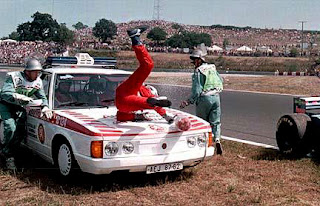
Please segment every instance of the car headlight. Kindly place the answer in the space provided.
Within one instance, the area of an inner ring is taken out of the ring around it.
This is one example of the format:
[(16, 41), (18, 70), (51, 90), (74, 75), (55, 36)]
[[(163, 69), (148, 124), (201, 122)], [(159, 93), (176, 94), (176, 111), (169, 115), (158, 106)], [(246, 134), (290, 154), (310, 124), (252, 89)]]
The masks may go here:
[(122, 149), (125, 154), (129, 154), (133, 152), (134, 150), (134, 145), (130, 142), (126, 142), (125, 144), (124, 142)]
[(115, 142), (110, 142), (106, 144), (105, 149), (105, 154), (108, 156), (113, 156), (117, 154), (119, 150), (119, 147), (117, 143)]
[(187, 139), (187, 143), (190, 148), (191, 146), (191, 148), (196, 146), (196, 143), (197, 141), (195, 137), (188, 137)]
[(199, 147), (204, 147), (206, 144), (206, 137), (203, 135), (197, 137), (197, 142)]

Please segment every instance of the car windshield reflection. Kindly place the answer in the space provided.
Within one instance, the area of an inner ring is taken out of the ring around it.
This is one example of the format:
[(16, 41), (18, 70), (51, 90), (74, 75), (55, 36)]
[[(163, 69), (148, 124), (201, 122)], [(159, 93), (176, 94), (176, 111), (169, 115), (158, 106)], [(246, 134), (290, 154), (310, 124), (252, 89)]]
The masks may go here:
[(58, 74), (56, 80), (55, 84), (54, 99), (54, 108), (57, 109), (75, 107), (106, 107), (114, 105), (115, 93), (117, 87), (120, 83), (126, 79), (128, 75), (118, 74), (114, 75), (98, 74)]

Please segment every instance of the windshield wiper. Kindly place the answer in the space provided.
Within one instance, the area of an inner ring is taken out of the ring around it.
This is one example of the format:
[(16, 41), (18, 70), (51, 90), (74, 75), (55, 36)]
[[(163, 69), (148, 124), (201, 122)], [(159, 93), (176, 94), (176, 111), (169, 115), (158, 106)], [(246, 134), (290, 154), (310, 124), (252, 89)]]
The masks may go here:
[(105, 103), (109, 102), (114, 102), (114, 99), (106, 99), (104, 100), (100, 101)]
[(69, 102), (63, 103), (58, 105), (58, 107), (71, 106), (79, 106), (88, 105), (88, 102), (79, 102), (73, 101), (75, 102)]

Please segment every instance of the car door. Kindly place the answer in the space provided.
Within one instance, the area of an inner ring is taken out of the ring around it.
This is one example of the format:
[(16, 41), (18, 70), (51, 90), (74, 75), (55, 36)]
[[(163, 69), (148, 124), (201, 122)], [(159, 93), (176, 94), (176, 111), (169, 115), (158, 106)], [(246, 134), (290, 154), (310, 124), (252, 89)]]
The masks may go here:
[[(27, 117), (27, 134), (25, 144), (34, 151), (38, 153), (43, 157), (50, 158), (51, 154), (51, 150), (49, 146), (51, 143), (52, 134), (54, 130), (54, 125), (49, 122), (45, 117), (40, 118), (41, 110), (41, 105), (28, 105), (26, 108), (28, 116)], [(44, 73), (41, 77), (43, 83), (43, 87), (48, 100), (49, 100), (49, 108), (52, 100), (51, 96), (52, 92), (51, 92), (52, 79), (53, 75), (48, 73), (48, 74)]]

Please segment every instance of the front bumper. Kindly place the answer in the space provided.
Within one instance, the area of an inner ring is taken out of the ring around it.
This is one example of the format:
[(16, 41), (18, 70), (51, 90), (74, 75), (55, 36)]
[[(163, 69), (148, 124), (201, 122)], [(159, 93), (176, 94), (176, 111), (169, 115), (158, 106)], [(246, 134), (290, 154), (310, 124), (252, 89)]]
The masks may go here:
[(143, 156), (125, 157), (117, 158), (117, 157), (105, 159), (97, 159), (82, 155), (78, 154), (75, 154), (75, 157), (82, 171), (85, 172), (95, 174), (108, 174), (114, 171), (127, 170), (130, 172), (141, 172), (146, 171), (146, 167), (152, 165), (180, 162), (182, 163), (184, 167), (190, 166), (194, 166), (200, 162), (204, 160), (208, 159), (212, 157), (214, 153), (214, 147), (208, 147), (206, 150), (206, 154), (204, 159), (204, 150), (195, 152), (183, 152), (179, 153), (148, 156)]

